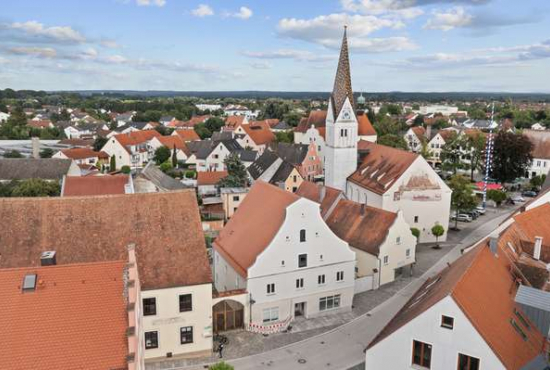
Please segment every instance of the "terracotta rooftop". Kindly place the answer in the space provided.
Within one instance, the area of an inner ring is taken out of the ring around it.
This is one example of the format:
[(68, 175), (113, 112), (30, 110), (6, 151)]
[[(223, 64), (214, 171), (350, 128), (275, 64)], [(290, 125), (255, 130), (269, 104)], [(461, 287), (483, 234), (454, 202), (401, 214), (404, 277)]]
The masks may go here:
[(361, 136), (372, 136), (377, 134), (368, 117), (366, 113), (361, 113), (363, 114), (357, 114), (358, 126), (358, 135)]
[(228, 176), (228, 172), (226, 171), (208, 171), (204, 172), (198, 172), (197, 175), (197, 186), (211, 185), (215, 185), (222, 179)]
[(385, 193), (394, 182), (401, 177), (404, 173), (418, 157), (418, 155), (410, 152), (381, 145), (365, 141), (361, 143), (361, 149), (369, 152), (364, 157), (363, 162), (356, 171), (348, 177), (348, 180), (375, 193), (380, 194)]
[(263, 145), (268, 144), (275, 140), (276, 138), (272, 131), (270, 130), (269, 125), (264, 123), (262, 124), (257, 124), (253, 126), (249, 125), (241, 125), (241, 126), (256, 145)]
[(532, 142), (533, 146), (532, 154), (533, 158), (542, 159), (550, 159), (550, 131), (534, 130), (523, 130), (523, 135), (528, 137), (531, 142)]
[(241, 116), (236, 115), (232, 116), (228, 116), (225, 121), (225, 126), (230, 129), (232, 130), (243, 123), (245, 119), (245, 116)]
[[(326, 222), (330, 229), (341, 239), (345, 241), (351, 246), (375, 256), (379, 256), (379, 247), (385, 240), (389, 230), (396, 218), (398, 214), (377, 208), (362, 205), (353, 201), (342, 199), (338, 203), (327, 219)], [(364, 214), (361, 213), (361, 207), (364, 207)]]
[(81, 196), (104, 195), (126, 194), (126, 186), (131, 184), (131, 179), (129, 175), (115, 175), (111, 176), (107, 175), (105, 176), (89, 176), (81, 177), (69, 176), (64, 178), (61, 196)]
[(284, 221), (286, 213), (286, 208), (300, 198), (296, 195), (262, 181), (256, 181), (235, 213), (214, 241), (214, 246), (231, 265), (239, 275), (246, 277), (248, 268), (253, 265), (257, 257), (270, 243)]
[(325, 128), (326, 121), (327, 111), (318, 110), (314, 111), (312, 110), (307, 118), (302, 118), (299, 124), (295, 129), (296, 132), (300, 132), (305, 133), (312, 125), (317, 128)]
[(185, 129), (181, 130), (177, 130), (173, 132), (181, 138), (182, 138), (184, 142), (192, 141), (196, 141), (200, 140), (200, 138), (196, 132), (194, 131), (196, 130), (188, 129)]
[(137, 131), (131, 132), (124, 134), (115, 135), (114, 137), (128, 152), (128, 146), (137, 145), (144, 143), (150, 140), (154, 137), (158, 137), (163, 136), (155, 130), (145, 130), (143, 131)]
[[(182, 138), (178, 135), (173, 135), (169, 136), (161, 136), (156, 138), (158, 139), (161, 144), (165, 146), (171, 150), (175, 147), (177, 147), (175, 148), (182, 151), (188, 156), (190, 155), (190, 151)], [(193, 131), (194, 133), (194, 130), (190, 130), (188, 131)]]
[(414, 126), (416, 127), (411, 127), (411, 129), (418, 139), (422, 141), (426, 139), (425, 134), (426, 136), (426, 129), (422, 126)]
[[(532, 323), (529, 330), (525, 329), (526, 339), (524, 340), (509, 321), (516, 317), (515, 310), (522, 312), (521, 308), (514, 301), (516, 291), (515, 278), (510, 271), (510, 261), (503, 255), (499, 258), (495, 258), (485, 241), (460, 258), (438, 275), (428, 280), (411, 298), (375, 339), (369, 344), (369, 348), (374, 346), (440, 301), (450, 295), (485, 341), (504, 365), (506, 369), (518, 370), (542, 352), (545, 339)], [(526, 315), (522, 314), (524, 320), (529, 321)], [(523, 325), (520, 320), (516, 320), (519, 326)]]
[[(44, 370), (75, 369), (98, 370), (127, 368), (126, 357), (128, 353), (126, 331), (128, 327), (126, 305), (124, 294), (124, 277), (125, 261), (8, 269), (0, 269), (0, 296), (2, 296), (2, 312), (0, 323), (5, 336), (9, 337), (0, 347), (0, 355), (3, 370), (39, 369)], [(22, 284), (26, 274), (37, 274), (36, 290), (22, 292)]]
[(80, 159), (93, 158), (107, 159), (109, 158), (108, 154), (102, 151), (97, 152), (90, 148), (73, 148), (60, 151), (67, 157), (76, 160)]
[[(336, 206), (338, 200), (342, 198), (344, 194), (340, 190), (330, 187), (326, 186), (318, 185), (309, 181), (303, 181), (298, 190), (294, 193), (301, 197), (303, 197), (320, 204), (321, 214), (324, 218), (328, 215), (334, 206)], [(324, 188), (324, 196), (321, 200), (322, 192), (322, 188)]]
[(3, 226), (0, 230), (0, 268), (38, 266), (41, 251), (56, 250), (58, 264), (66, 264), (119, 260), (127, 258), (127, 245), (135, 242), (141, 286), (144, 290), (211, 283), (211, 275), (195, 192), (191, 189), (173, 192), (99, 196), (88, 197), (28, 198), (0, 198), (0, 221)]

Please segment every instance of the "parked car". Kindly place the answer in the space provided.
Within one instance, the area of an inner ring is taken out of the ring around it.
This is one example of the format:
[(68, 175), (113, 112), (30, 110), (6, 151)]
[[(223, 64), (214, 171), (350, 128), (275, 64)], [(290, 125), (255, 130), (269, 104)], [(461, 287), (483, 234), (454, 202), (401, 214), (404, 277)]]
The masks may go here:
[(467, 214), (462, 213), (458, 215), (458, 217), (455, 215), (454, 215), (450, 218), (453, 220), (458, 219), (458, 221), (463, 222), (472, 222), (472, 218), (471, 216)]
[(484, 215), (486, 213), (486, 209), (484, 208), (482, 207), (484, 206), (479, 206), (475, 209), (480, 215)]
[(536, 197), (537, 195), (538, 194), (534, 191), (524, 191), (522, 194), (522, 196), (527, 197)]
[(512, 201), (515, 203), (521, 202), (525, 202), (525, 200), (522, 196), (518, 195), (516, 195), (512, 197)]
[(471, 217), (473, 219), (471, 220), (475, 220), (479, 217), (479, 213), (478, 213), (474, 210), (466, 212), (463, 212), (463, 214), (465, 214)]

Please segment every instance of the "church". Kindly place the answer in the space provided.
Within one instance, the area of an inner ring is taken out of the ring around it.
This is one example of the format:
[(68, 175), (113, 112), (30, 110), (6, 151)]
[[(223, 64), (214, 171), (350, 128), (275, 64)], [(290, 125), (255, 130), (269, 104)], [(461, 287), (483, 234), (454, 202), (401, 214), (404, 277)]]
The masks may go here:
[(365, 112), (355, 108), (351, 79), (347, 34), (347, 29), (344, 32), (333, 90), (329, 99), (327, 111), (312, 111), (309, 116), (301, 121), (295, 132), (295, 142), (306, 143), (315, 142), (318, 146), (318, 152), (324, 159), (324, 177), (325, 185), (343, 191), (348, 199), (393, 212), (403, 211), (405, 219), (411, 228), (417, 228), (420, 233), (419, 242), (434, 242), (437, 238), (432, 233), (432, 228), (436, 225), (442, 225), (445, 231), (437, 240), (441, 241), (446, 240), (450, 214), (451, 190), (439, 176), (420, 155), (381, 145), (376, 144), (376, 133)]

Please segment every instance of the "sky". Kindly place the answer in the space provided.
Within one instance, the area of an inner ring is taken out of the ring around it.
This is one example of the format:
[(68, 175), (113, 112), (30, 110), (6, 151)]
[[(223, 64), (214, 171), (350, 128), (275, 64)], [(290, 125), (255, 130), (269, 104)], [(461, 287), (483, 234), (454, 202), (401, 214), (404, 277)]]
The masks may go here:
[(98, 89), (131, 90), (220, 91), (262, 90), (277, 91), (331, 91), (344, 25), (348, 27), (353, 87), (355, 91), (375, 92), (398, 91), (438, 92), (455, 91), (550, 92), (550, 0), (191, 0), (0, 0), (0, 88), (56, 90), (93, 90)]

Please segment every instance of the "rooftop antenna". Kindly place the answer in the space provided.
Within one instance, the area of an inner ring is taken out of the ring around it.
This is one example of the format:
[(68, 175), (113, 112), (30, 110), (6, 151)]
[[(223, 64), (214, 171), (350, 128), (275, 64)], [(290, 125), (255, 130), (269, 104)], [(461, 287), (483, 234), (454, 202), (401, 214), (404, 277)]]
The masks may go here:
[(483, 188), (483, 201), (482, 205), (483, 209), (486, 209), (487, 193), (487, 189), (491, 168), (493, 156), (494, 139), (493, 136), (494, 117), (495, 105), (494, 100), (492, 104), (491, 115), (491, 120), (489, 130), (489, 134), (487, 138), (486, 149), (485, 172)]

